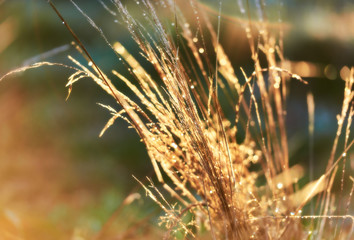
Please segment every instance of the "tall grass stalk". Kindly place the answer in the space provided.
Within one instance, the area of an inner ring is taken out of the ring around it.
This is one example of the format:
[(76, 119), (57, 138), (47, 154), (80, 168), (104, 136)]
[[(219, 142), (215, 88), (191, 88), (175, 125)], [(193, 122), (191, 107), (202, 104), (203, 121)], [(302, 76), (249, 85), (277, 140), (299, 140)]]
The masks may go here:
[[(129, 52), (120, 42), (111, 43), (100, 28), (72, 1), (75, 6), (109, 45), (129, 72), (127, 76), (113, 69), (112, 74), (130, 88), (129, 94), (120, 91), (107, 76), (96, 63), (78, 37), (50, 0), (49, 3), (73, 36), (77, 50), (87, 59), (88, 66), (69, 56), (73, 66), (44, 62), (15, 70), (17, 72), (45, 65), (59, 65), (73, 69), (74, 73), (69, 78), (67, 85), (70, 94), (74, 84), (80, 79), (89, 77), (117, 101), (119, 111), (113, 106), (101, 105), (113, 115), (103, 129), (100, 136), (119, 118), (125, 119), (136, 131), (145, 145), (159, 183), (156, 187), (150, 178), (149, 186), (144, 185), (141, 180), (136, 179), (144, 188), (147, 194), (166, 213), (159, 218), (166, 228), (166, 239), (182, 233), (186, 239), (200, 238), (225, 239), (351, 239), (354, 220), (348, 211), (353, 191), (341, 194), (342, 199), (337, 199), (331, 190), (338, 175), (342, 183), (346, 181), (353, 185), (353, 178), (348, 179), (344, 173), (349, 151), (354, 143), (350, 133), (353, 114), (353, 99), (354, 67), (345, 82), (342, 110), (338, 116), (338, 128), (325, 172), (317, 179), (313, 179), (313, 169), (309, 183), (300, 189), (297, 182), (304, 174), (303, 166), (289, 164), (289, 150), (286, 123), (286, 103), (289, 81), (296, 81), (306, 86), (306, 81), (286, 67), (287, 61), (283, 53), (282, 24), (274, 30), (268, 21), (264, 1), (256, 0), (255, 10), (241, 0), (237, 1), (242, 19), (236, 24), (241, 24), (247, 37), (254, 66), (252, 72), (234, 68), (219, 41), (222, 5), (220, 1), (215, 25), (208, 17), (209, 9), (194, 0), (162, 0), (158, 1), (142, 0), (136, 2), (141, 13), (139, 18), (134, 15), (119, 1), (112, 1), (107, 5), (102, 3), (117, 20), (127, 27), (137, 47), (134, 53)], [(309, 114), (314, 115), (314, 103), (312, 95), (308, 95)], [(173, 202), (161, 191), (160, 186), (174, 198)], [(339, 139), (344, 139), (344, 149), (338, 149)], [(304, 207), (311, 202), (311, 211), (304, 212)], [(312, 135), (314, 119), (308, 124)], [(332, 207), (344, 200), (346, 206)], [(188, 221), (183, 220), (187, 214), (193, 217)], [(138, 60), (136, 52), (142, 56), (144, 60)], [(252, 19), (254, 11), (257, 16), (256, 20)]]

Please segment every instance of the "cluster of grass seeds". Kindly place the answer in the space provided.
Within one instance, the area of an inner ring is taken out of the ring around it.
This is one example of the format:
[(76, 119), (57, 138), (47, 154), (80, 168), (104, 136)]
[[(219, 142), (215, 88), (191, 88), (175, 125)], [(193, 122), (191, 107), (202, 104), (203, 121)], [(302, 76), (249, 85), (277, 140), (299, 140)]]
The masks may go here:
[[(240, 21), (248, 40), (254, 66), (253, 73), (247, 74), (242, 68), (236, 71), (219, 42), (219, 33), (221, 21), (221, 1), (215, 29), (205, 10), (196, 0), (173, 1), (169, 0), (141, 0), (136, 3), (140, 11), (138, 19), (119, 1), (111, 1), (110, 5), (103, 4), (129, 31), (137, 47), (136, 51), (145, 59), (140, 61), (119, 42), (111, 44), (97, 25), (74, 3), (75, 7), (83, 14), (117, 55), (117, 60), (122, 62), (130, 72), (127, 77), (113, 69), (112, 73), (129, 87), (131, 93), (127, 94), (120, 91), (97, 65), (69, 25), (49, 0), (51, 5), (75, 39), (77, 48), (88, 61), (88, 67), (69, 56), (75, 66), (67, 84), (70, 93), (75, 82), (88, 76), (117, 101), (122, 110), (117, 110), (112, 106), (102, 105), (113, 115), (100, 134), (102, 135), (119, 117), (128, 122), (136, 131), (145, 145), (160, 185), (175, 199), (174, 203), (169, 202), (151, 180), (149, 186), (142, 185), (150, 198), (156, 202), (164, 211), (161, 222), (167, 228), (166, 239), (182, 233), (187, 239), (204, 237), (215, 239), (318, 239), (328, 238), (350, 239), (351, 231), (345, 228), (345, 223), (353, 227), (353, 216), (347, 215), (353, 191), (345, 195), (347, 206), (340, 210), (332, 207), (339, 201), (331, 192), (335, 177), (342, 165), (341, 182), (348, 181), (344, 175), (347, 153), (354, 142), (350, 134), (353, 111), (353, 98), (354, 68), (346, 81), (342, 111), (338, 116), (338, 129), (326, 171), (320, 178), (299, 189), (297, 183), (304, 171), (300, 165), (290, 166), (285, 120), (287, 89), (288, 81), (297, 81), (301, 84), (308, 84), (303, 79), (286, 68), (286, 61), (284, 57), (281, 26), (276, 32), (271, 31), (265, 17), (263, 1), (255, 1), (260, 21), (251, 21), (250, 8), (245, 8), (242, 1), (238, 1), (240, 12), (244, 20)], [(313, 214), (306, 215), (302, 209), (316, 196), (317, 201), (312, 210)], [(345, 138), (344, 149), (337, 149), (339, 138)], [(309, 112), (313, 114), (313, 98), (309, 95)], [(41, 62), (28, 68), (36, 67), (52, 63)], [(146, 65), (154, 68), (153, 74), (147, 70)], [(184, 216), (193, 216), (186, 223)], [(335, 219), (338, 224), (329, 223)], [(134, 95), (134, 102), (129, 95)]]

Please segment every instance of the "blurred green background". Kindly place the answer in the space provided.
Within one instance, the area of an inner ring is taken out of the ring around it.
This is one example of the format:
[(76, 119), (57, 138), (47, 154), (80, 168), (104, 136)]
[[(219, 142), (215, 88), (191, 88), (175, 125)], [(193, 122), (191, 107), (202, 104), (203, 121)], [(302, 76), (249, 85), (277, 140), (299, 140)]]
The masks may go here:
[[(119, 120), (100, 139), (98, 135), (111, 115), (95, 103), (102, 103), (116, 107), (116, 103), (89, 79), (84, 79), (75, 84), (69, 101), (65, 101), (67, 90), (64, 86), (71, 71), (58, 67), (43, 67), (8, 77), (0, 83), (0, 225), (9, 226), (9, 232), (20, 229), (28, 239), (46, 239), (49, 233), (55, 239), (66, 239), (74, 233), (91, 236), (99, 231), (129, 193), (135, 190), (143, 193), (131, 175), (141, 179), (154, 174), (144, 146), (133, 129), (129, 129), (126, 123)], [(324, 171), (336, 131), (336, 116), (341, 110), (344, 83), (339, 72), (345, 66), (354, 66), (354, 5), (348, 1), (326, 1), (326, 3), (302, 1), (285, 1), (282, 10), (282, 19), (285, 26), (285, 57), (294, 62), (305, 61), (317, 64), (322, 69), (329, 65), (332, 70), (329, 75), (323, 72), (314, 77), (306, 78), (309, 82), (308, 86), (292, 81), (288, 104), (288, 126), (290, 151), (292, 164), (300, 163), (306, 167), (309, 159), (308, 124), (306, 97), (308, 90), (313, 92), (316, 104), (314, 157), (316, 178)], [(67, 54), (82, 59), (70, 43), (73, 39), (46, 1), (30, 0), (0, 1), (0, 76), (17, 67), (42, 60), (69, 64)], [(83, 42), (99, 66), (107, 73), (112, 69), (124, 71), (115, 56), (99, 35), (69, 1), (53, 1), (61, 13)], [(241, 17), (234, 1), (224, 1), (220, 39), (237, 72), (240, 67), (252, 69), (247, 42), (237, 19)], [(75, 1), (101, 28), (111, 42), (119, 41), (133, 52), (135, 47), (123, 26), (96, 1)], [(156, 222), (159, 211), (151, 201), (143, 197), (120, 213), (118, 219), (110, 230), (122, 233), (140, 219), (154, 213), (155, 218), (149, 218), (151, 222)], [(269, 9), (269, 20), (275, 24), (278, 20), (277, 1), (267, 1)], [(214, 1), (202, 1), (204, 7), (208, 7), (211, 19), (215, 20), (215, 12), (218, 8)], [(128, 5), (134, 5), (135, 1), (124, 1)], [(47, 52), (53, 50), (57, 53), (45, 56)]]

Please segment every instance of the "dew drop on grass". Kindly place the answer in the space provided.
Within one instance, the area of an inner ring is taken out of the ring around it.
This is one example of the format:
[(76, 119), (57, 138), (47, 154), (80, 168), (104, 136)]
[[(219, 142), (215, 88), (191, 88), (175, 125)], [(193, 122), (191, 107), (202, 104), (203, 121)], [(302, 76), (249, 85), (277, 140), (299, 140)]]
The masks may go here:
[(223, 66), (225, 66), (227, 63), (226, 59), (222, 58), (220, 61), (220, 65)]
[(88, 61), (88, 66), (92, 66), (93, 64), (91, 60), (89, 63)]

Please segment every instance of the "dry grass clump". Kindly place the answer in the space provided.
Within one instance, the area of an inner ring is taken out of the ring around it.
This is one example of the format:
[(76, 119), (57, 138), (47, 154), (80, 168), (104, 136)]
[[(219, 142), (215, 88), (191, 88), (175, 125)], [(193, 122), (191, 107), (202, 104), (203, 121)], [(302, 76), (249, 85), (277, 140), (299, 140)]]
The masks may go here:
[[(326, 172), (318, 179), (299, 189), (297, 183), (304, 171), (300, 165), (290, 166), (285, 122), (286, 112), (287, 82), (294, 80), (306, 85), (303, 79), (286, 68), (287, 62), (284, 57), (281, 27), (271, 31), (265, 15), (263, 1), (257, 1), (256, 7), (260, 21), (252, 21), (250, 11), (239, 0), (239, 7), (244, 20), (240, 22), (246, 33), (254, 66), (253, 72), (248, 74), (242, 69), (236, 70), (244, 75), (240, 79), (219, 42), (219, 33), (221, 18), (221, 1), (215, 30), (204, 9), (195, 0), (175, 1), (164, 0), (158, 1), (143, 0), (136, 2), (141, 12), (140, 18), (136, 18), (120, 1), (112, 1), (111, 11), (128, 29), (138, 48), (137, 52), (146, 60), (139, 60), (120, 43), (110, 44), (99, 27), (75, 5), (107, 42), (130, 72), (128, 77), (114, 70), (112, 72), (118, 79), (126, 84), (134, 95), (134, 100), (126, 93), (120, 91), (96, 64), (78, 38), (58, 12), (59, 16), (75, 38), (77, 48), (88, 61), (88, 67), (69, 56), (75, 66), (67, 84), (70, 93), (75, 82), (86, 77), (92, 78), (98, 85), (114, 98), (122, 109), (117, 111), (112, 106), (101, 105), (111, 111), (112, 117), (102, 131), (101, 136), (119, 118), (125, 119), (136, 131), (146, 147), (158, 180), (166, 191), (176, 200), (172, 204), (151, 181), (151, 186), (143, 186), (148, 194), (166, 213), (160, 220), (167, 227), (166, 238), (182, 233), (187, 239), (210, 235), (212, 239), (285, 239), (327, 238), (328, 234), (339, 239), (350, 239), (351, 233), (341, 222), (347, 221), (353, 227), (353, 217), (348, 215), (348, 207), (334, 211), (333, 205), (339, 201), (331, 192), (339, 166), (343, 166), (342, 182), (346, 181), (344, 173), (347, 154), (353, 143), (350, 133), (353, 111), (353, 98), (354, 68), (346, 81), (342, 111), (338, 116), (338, 129)], [(318, 194), (317, 200), (312, 215), (303, 214), (303, 207)], [(342, 195), (349, 207), (353, 190), (348, 195)], [(344, 149), (337, 149), (339, 138), (344, 138)], [(313, 101), (309, 94), (309, 113), (313, 114)], [(339, 221), (336, 225), (328, 224), (330, 217)], [(183, 217), (188, 214), (192, 219), (186, 222)], [(153, 66), (154, 71), (148, 71), (146, 66)], [(44, 62), (30, 67), (49, 64)], [(309, 220), (306, 227), (303, 222)]]

